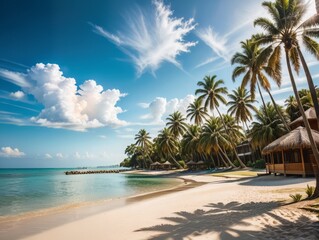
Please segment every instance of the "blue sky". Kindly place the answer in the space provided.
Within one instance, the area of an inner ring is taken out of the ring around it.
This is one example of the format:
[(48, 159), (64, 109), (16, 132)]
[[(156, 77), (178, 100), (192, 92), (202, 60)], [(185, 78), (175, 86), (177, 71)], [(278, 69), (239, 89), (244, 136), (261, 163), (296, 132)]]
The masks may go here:
[[(132, 0), (110, 1), (99, 0), (83, 1), (41, 0), (25, 1), (12, 0), (1, 2), (0, 13), (1, 44), (0, 50), (0, 167), (62, 167), (107, 165), (119, 163), (125, 156), (124, 151), (125, 147), (134, 141), (134, 136), (140, 128), (144, 128), (154, 136), (164, 125), (165, 118), (176, 109), (184, 113), (189, 103), (193, 101), (197, 82), (207, 75), (216, 75), (223, 80), (230, 91), (239, 85), (231, 81), (232, 68), (229, 61), (232, 55), (241, 49), (239, 43), (260, 30), (253, 27), (253, 21), (256, 17), (267, 15), (259, 0), (245, 0), (245, 4), (241, 1), (234, 0), (170, 1), (137, 1)], [(278, 103), (283, 104), (285, 98), (293, 93), (284, 69), (282, 89), (273, 86), (272, 92)], [(305, 54), (316, 85), (319, 77), (318, 64), (310, 55)], [(315, 13), (314, 0), (308, 0), (308, 17)], [(297, 81), (299, 88), (306, 87), (305, 77), (301, 73)], [(221, 110), (226, 113), (226, 107), (222, 106)]]

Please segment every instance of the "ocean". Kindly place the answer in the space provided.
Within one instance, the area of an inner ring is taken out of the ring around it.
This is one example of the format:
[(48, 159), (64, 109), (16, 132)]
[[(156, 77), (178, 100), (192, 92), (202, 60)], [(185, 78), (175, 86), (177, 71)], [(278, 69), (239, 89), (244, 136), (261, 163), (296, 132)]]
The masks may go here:
[(0, 216), (16, 215), (63, 206), (99, 201), (100, 200), (112, 199), (130, 196), (159, 190), (173, 187), (178, 185), (180, 181), (173, 179), (120, 173), (100, 174), (72, 175), (64, 175), (65, 171), (75, 169), (0, 169)]

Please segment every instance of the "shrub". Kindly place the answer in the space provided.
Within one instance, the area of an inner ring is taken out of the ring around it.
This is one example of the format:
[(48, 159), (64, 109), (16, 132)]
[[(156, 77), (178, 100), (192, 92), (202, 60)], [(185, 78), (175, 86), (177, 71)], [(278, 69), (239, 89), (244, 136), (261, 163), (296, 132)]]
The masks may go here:
[(246, 164), (247, 167), (253, 167), (255, 165), (250, 161), (249, 160)]
[(184, 168), (188, 167), (187, 166), (184, 160), (179, 160), (178, 163)]
[(253, 167), (259, 169), (264, 169), (266, 167), (265, 160), (264, 159), (260, 159), (256, 161)]
[(293, 202), (299, 202), (301, 200), (302, 196), (302, 195), (298, 193), (294, 195), (292, 194), (288, 195), (292, 198)]
[(239, 167), (240, 165), (239, 161), (236, 159), (235, 158), (234, 162), (233, 162), (236, 167)]
[(313, 193), (314, 195), (315, 187), (313, 186), (309, 186), (307, 183), (307, 186), (306, 191), (305, 191), (308, 197), (308, 198), (312, 197)]

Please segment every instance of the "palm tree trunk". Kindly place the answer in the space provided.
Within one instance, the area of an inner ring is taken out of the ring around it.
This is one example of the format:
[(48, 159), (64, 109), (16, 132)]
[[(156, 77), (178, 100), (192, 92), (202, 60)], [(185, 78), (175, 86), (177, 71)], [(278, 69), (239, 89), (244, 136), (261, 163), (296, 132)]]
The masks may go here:
[(175, 165), (176, 165), (178, 169), (182, 169), (182, 167), (173, 156), (170, 152), (169, 154), (173, 161)]
[(257, 80), (257, 87), (262, 101), (264, 108), (265, 109), (266, 109), (266, 105), (262, 94), (261, 91), (260, 86)]
[(297, 46), (298, 53), (299, 53), (302, 64), (307, 80), (309, 87), (310, 92), (316, 114), (317, 118), (317, 124), (319, 130), (319, 109), (318, 96), (317, 96), (315, 87), (307, 64), (301, 51), (299, 46)]
[(228, 169), (229, 166), (225, 161), (219, 151), (218, 154), (223, 163), (224, 163), (225, 167), (227, 167)]
[[(237, 161), (241, 164), (239, 165), (243, 168), (246, 168), (246, 166), (241, 160), (238, 155), (237, 151), (233, 144), (231, 142), (230, 146), (231, 144), (232, 150), (234, 151)], [(216, 109), (219, 115), (223, 125), (227, 133), (229, 133), (229, 131), (222, 116), (217, 107), (216, 108)]]
[(318, 172), (319, 160), (319, 153), (313, 138), (311, 131), (310, 125), (307, 119), (300, 99), (296, 85), (293, 75), (290, 62), (288, 50), (286, 50), (286, 61), (290, 78), (295, 96), (296, 100), (298, 104), (299, 110), (302, 116), (305, 127), (311, 144), (311, 148), (314, 155), (315, 160), (316, 161), (312, 163), (315, 176), (316, 180), (316, 185), (315, 190), (313, 195), (313, 199), (319, 197), (319, 176)]
[(281, 120), (285, 126), (285, 127), (289, 133), (290, 129), (291, 130), (283, 116), (276, 103), (275, 102), (273, 97), (269, 90), (270, 89), (266, 89), (266, 90), (269, 95), (272, 102), (274, 106), (276, 111), (281, 119)]
[(228, 157), (226, 153), (224, 151), (220, 146), (218, 146), (220, 151), (226, 159), (230, 165), (231, 166), (234, 168), (236, 168), (236, 167), (231, 161)]

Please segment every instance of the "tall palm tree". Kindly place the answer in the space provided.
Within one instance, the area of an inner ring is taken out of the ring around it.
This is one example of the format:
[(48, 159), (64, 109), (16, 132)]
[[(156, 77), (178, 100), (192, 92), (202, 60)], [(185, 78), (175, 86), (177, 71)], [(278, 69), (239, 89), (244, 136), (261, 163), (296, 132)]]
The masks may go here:
[[(257, 35), (256, 40), (262, 44), (270, 44), (269, 48), (274, 48), (271, 58), (273, 58), (273, 64), (280, 67), (281, 50), (281, 46), (284, 47), (286, 62), (292, 86), (297, 103), (304, 122), (311, 145), (315, 160), (313, 166), (317, 169), (314, 169), (315, 174), (319, 168), (319, 152), (316, 146), (312, 135), (310, 126), (303, 109), (294, 77), (291, 65), (293, 65), (296, 72), (299, 73), (300, 63), (300, 59), (304, 69), (314, 105), (318, 121), (319, 121), (319, 105), (311, 75), (301, 50), (298, 38), (301, 37), (304, 45), (310, 53), (319, 58), (319, 45), (312, 37), (319, 37), (319, 31), (316, 27), (319, 23), (319, 15), (317, 14), (304, 22), (301, 22), (303, 17), (305, 16), (306, 6), (301, 0), (277, 0), (274, 2), (263, 2), (262, 5), (267, 9), (271, 16), (271, 19), (262, 17), (255, 20), (253, 24), (264, 28), (264, 34)], [(319, 174), (316, 174), (316, 188), (314, 196), (319, 197)]]
[[(220, 102), (224, 104), (226, 104), (226, 100), (223, 95), (223, 94), (227, 94), (227, 88), (223, 86), (224, 82), (222, 79), (216, 81), (216, 75), (212, 76), (205, 76), (203, 80), (198, 82), (197, 85), (201, 87), (195, 91), (195, 95), (200, 94), (199, 99), (205, 99), (205, 105), (204, 103), (205, 108), (209, 107), (212, 110), (216, 109), (219, 115), (221, 121), (227, 133), (228, 130), (223, 118), (218, 108), (220, 106)], [(245, 165), (240, 159), (234, 145), (232, 145), (233, 150), (235, 154), (236, 158), (242, 167), (246, 167)]]
[(242, 87), (239, 87), (231, 92), (233, 93), (227, 96), (231, 99), (230, 100), (227, 104), (227, 106), (230, 106), (228, 110), (228, 113), (235, 117), (238, 123), (239, 121), (246, 125), (248, 131), (248, 129), (247, 122), (251, 120), (252, 120), (252, 116), (251, 111), (256, 112), (257, 110), (255, 106), (252, 104), (256, 101), (251, 98), (251, 96), (246, 89)]
[(174, 156), (178, 153), (179, 149), (179, 144), (177, 139), (176, 138), (168, 128), (163, 128), (165, 129), (161, 130), (156, 140), (157, 147), (161, 155), (169, 160), (173, 161), (175, 165), (179, 168), (183, 168), (182, 167), (176, 160)]
[[(256, 120), (252, 123), (252, 127), (248, 136), (252, 138), (251, 142), (254, 147), (259, 147), (263, 148), (271, 142), (283, 135), (287, 132), (277, 112), (271, 103), (267, 103), (265, 108), (263, 107), (256, 113), (255, 118)], [(280, 110), (283, 111), (283, 109)]]
[(227, 160), (228, 164), (226, 164), (225, 163), (226, 167), (229, 163), (232, 167), (236, 167), (235, 166), (230, 160), (224, 152), (223, 147), (231, 147), (231, 141), (225, 129), (221, 123), (220, 119), (212, 117), (212, 118), (207, 121), (204, 125), (202, 131), (202, 133), (200, 139), (200, 143), (201, 147), (205, 153), (210, 155), (213, 152), (218, 153), (222, 152), (225, 157)]
[(233, 81), (240, 75), (245, 73), (241, 86), (244, 88), (250, 81), (250, 91), (252, 99), (255, 99), (255, 90), (256, 84), (262, 100), (263, 106), (266, 107), (264, 99), (261, 92), (260, 85), (267, 92), (274, 106), (285, 126), (289, 130), (290, 130), (289, 126), (285, 121), (283, 116), (280, 115), (280, 112), (270, 91), (271, 87), (270, 83), (267, 77), (264, 73), (270, 75), (279, 87), (281, 84), (281, 71), (280, 67), (275, 68), (272, 66), (267, 66), (267, 60), (272, 61), (269, 59), (272, 49), (268, 48), (261, 48), (257, 42), (253, 38), (240, 43), (243, 51), (242, 53), (236, 52), (231, 61), (232, 64), (240, 64), (233, 70)]
[(168, 126), (168, 130), (169, 130), (172, 132), (173, 136), (177, 138), (183, 135), (184, 133), (187, 129), (187, 125), (185, 121), (186, 120), (182, 114), (178, 111), (175, 112), (169, 115), (170, 116), (165, 119), (168, 121), (166, 124)]
[(190, 125), (187, 130), (185, 134), (184, 133), (183, 138), (181, 142), (181, 146), (184, 154), (186, 154), (190, 155), (192, 160), (194, 160), (199, 154), (199, 141), (201, 132), (201, 128), (197, 125)]
[(151, 138), (149, 135), (149, 134), (145, 129), (141, 129), (135, 136), (136, 143), (135, 144), (140, 147), (141, 147), (142, 151), (144, 156), (143, 157), (147, 156), (151, 164), (152, 162), (152, 161), (149, 155), (149, 152), (152, 145)]
[(202, 104), (202, 99), (197, 98), (197, 99), (193, 100), (195, 101), (189, 105), (187, 111), (187, 118), (190, 118), (191, 121), (194, 120), (195, 124), (200, 125), (201, 125), (203, 121), (207, 118), (208, 115), (205, 108)]

